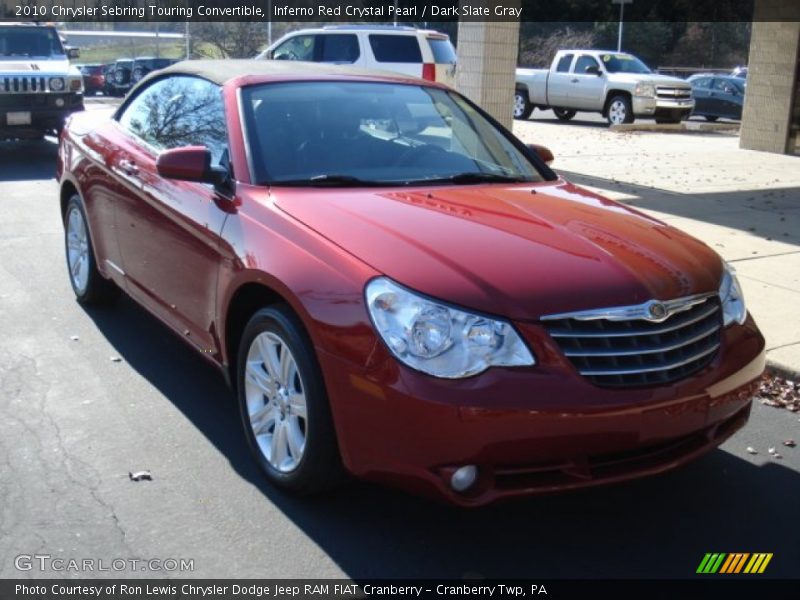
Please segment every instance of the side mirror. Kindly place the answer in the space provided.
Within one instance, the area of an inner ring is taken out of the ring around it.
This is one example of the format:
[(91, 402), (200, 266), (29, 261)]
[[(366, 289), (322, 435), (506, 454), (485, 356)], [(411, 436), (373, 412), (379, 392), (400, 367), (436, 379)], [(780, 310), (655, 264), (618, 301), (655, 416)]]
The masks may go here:
[(603, 74), (602, 73), (597, 65), (590, 65), (585, 68), (585, 73), (588, 74), (593, 74), (597, 76), (601, 76)]
[(532, 150), (543, 162), (549, 166), (554, 160), (554, 156), (551, 150), (544, 146), (536, 144), (528, 144), (528, 148)]
[(216, 186), (223, 186), (228, 184), (230, 178), (226, 169), (211, 167), (211, 151), (204, 146), (187, 146), (168, 150), (159, 154), (156, 163), (157, 172), (161, 177), (179, 180), (206, 183)]
[(67, 55), (68, 59), (78, 59), (80, 56), (80, 49), (78, 48), (70, 47), (72, 48), (67, 48)]

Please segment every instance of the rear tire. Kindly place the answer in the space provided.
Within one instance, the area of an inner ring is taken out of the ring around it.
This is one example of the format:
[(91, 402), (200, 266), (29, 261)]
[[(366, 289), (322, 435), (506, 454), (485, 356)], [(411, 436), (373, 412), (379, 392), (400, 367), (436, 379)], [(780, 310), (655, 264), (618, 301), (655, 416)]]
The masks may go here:
[(564, 121), (568, 121), (572, 119), (576, 115), (576, 111), (574, 110), (563, 108), (554, 108), (552, 109), (558, 120)]
[(285, 305), (274, 305), (255, 312), (246, 326), (239, 345), (237, 364), (237, 392), (246, 439), (262, 471), (273, 484), (299, 494), (314, 494), (331, 489), (342, 481), (344, 474), (324, 382), (310, 341), (297, 317)]
[(79, 195), (75, 194), (69, 199), (64, 217), (65, 237), (65, 248), (69, 279), (78, 302), (85, 304), (111, 304), (118, 298), (120, 290), (112, 281), (105, 279), (98, 270), (83, 203)]
[(606, 114), (609, 125), (616, 125), (633, 123), (634, 119), (630, 98), (624, 95), (614, 95), (609, 101)]
[(527, 97), (527, 93), (521, 90), (515, 90), (513, 115), (514, 119), (525, 120), (529, 118), (534, 108), (534, 106), (529, 101)]

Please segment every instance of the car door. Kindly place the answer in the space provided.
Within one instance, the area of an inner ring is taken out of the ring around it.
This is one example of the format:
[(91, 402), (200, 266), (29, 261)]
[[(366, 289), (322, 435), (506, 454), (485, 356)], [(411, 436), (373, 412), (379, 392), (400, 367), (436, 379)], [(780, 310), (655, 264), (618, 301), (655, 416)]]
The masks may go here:
[(551, 68), (547, 82), (547, 101), (550, 106), (557, 107), (569, 107), (568, 102), (568, 97), (571, 84), (572, 74), (570, 71), (574, 56), (571, 52), (560, 57), (554, 69)]
[(711, 89), (711, 78), (707, 77), (701, 77), (691, 81), (693, 95), (695, 100), (695, 104), (694, 113), (703, 115), (708, 114), (713, 114), (713, 112), (708, 112), (712, 110)]
[(119, 125), (127, 137), (127, 177), (138, 182), (135, 192), (125, 195), (116, 207), (116, 221), (122, 265), (129, 293), (184, 336), (200, 350), (214, 354), (219, 351), (214, 326), (217, 275), (220, 263), (219, 236), (226, 217), (226, 200), (209, 184), (163, 179), (155, 170), (159, 151), (190, 145), (204, 145), (212, 151), (212, 164), (224, 164), (227, 156), (227, 134), (220, 87), (203, 79), (180, 75), (156, 79), (129, 102), (119, 117)]
[(715, 98), (718, 104), (719, 112), (720, 116), (728, 118), (741, 118), (741, 105), (737, 103), (738, 97), (738, 91), (731, 82), (726, 79), (716, 78), (714, 82), (714, 90)]
[[(573, 69), (568, 94), (568, 99), (570, 108), (589, 110), (602, 110), (604, 99), (605, 76), (597, 60), (591, 55), (582, 54), (578, 56)], [(597, 72), (587, 72), (587, 69), (597, 68)]]

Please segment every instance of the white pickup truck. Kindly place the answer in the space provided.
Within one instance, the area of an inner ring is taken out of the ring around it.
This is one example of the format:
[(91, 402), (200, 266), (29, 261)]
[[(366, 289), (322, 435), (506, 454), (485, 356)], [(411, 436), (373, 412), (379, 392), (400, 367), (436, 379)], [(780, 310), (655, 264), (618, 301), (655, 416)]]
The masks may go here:
[(632, 123), (635, 117), (654, 117), (657, 122), (677, 123), (689, 116), (694, 108), (691, 85), (684, 80), (655, 74), (642, 62), (631, 54), (600, 50), (561, 50), (556, 53), (550, 69), (517, 69), (514, 108), (514, 118), (527, 120), (534, 108), (552, 109), (559, 120), (570, 120), (578, 111), (599, 112), (612, 124)]

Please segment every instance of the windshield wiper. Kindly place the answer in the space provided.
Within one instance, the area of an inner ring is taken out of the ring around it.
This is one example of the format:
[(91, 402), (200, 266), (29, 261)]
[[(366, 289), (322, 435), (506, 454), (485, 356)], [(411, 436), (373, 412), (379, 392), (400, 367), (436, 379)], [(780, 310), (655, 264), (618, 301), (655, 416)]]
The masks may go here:
[(477, 172), (464, 172), (446, 177), (419, 180), (414, 182), (419, 184), (434, 183), (474, 184), (481, 183), (517, 183), (531, 181), (523, 177), (476, 171)]
[(397, 185), (397, 182), (385, 181), (366, 180), (354, 176), (339, 174), (323, 174), (304, 179), (280, 180), (269, 182), (270, 184), (279, 186), (324, 187), (355, 187), (390, 186)]

